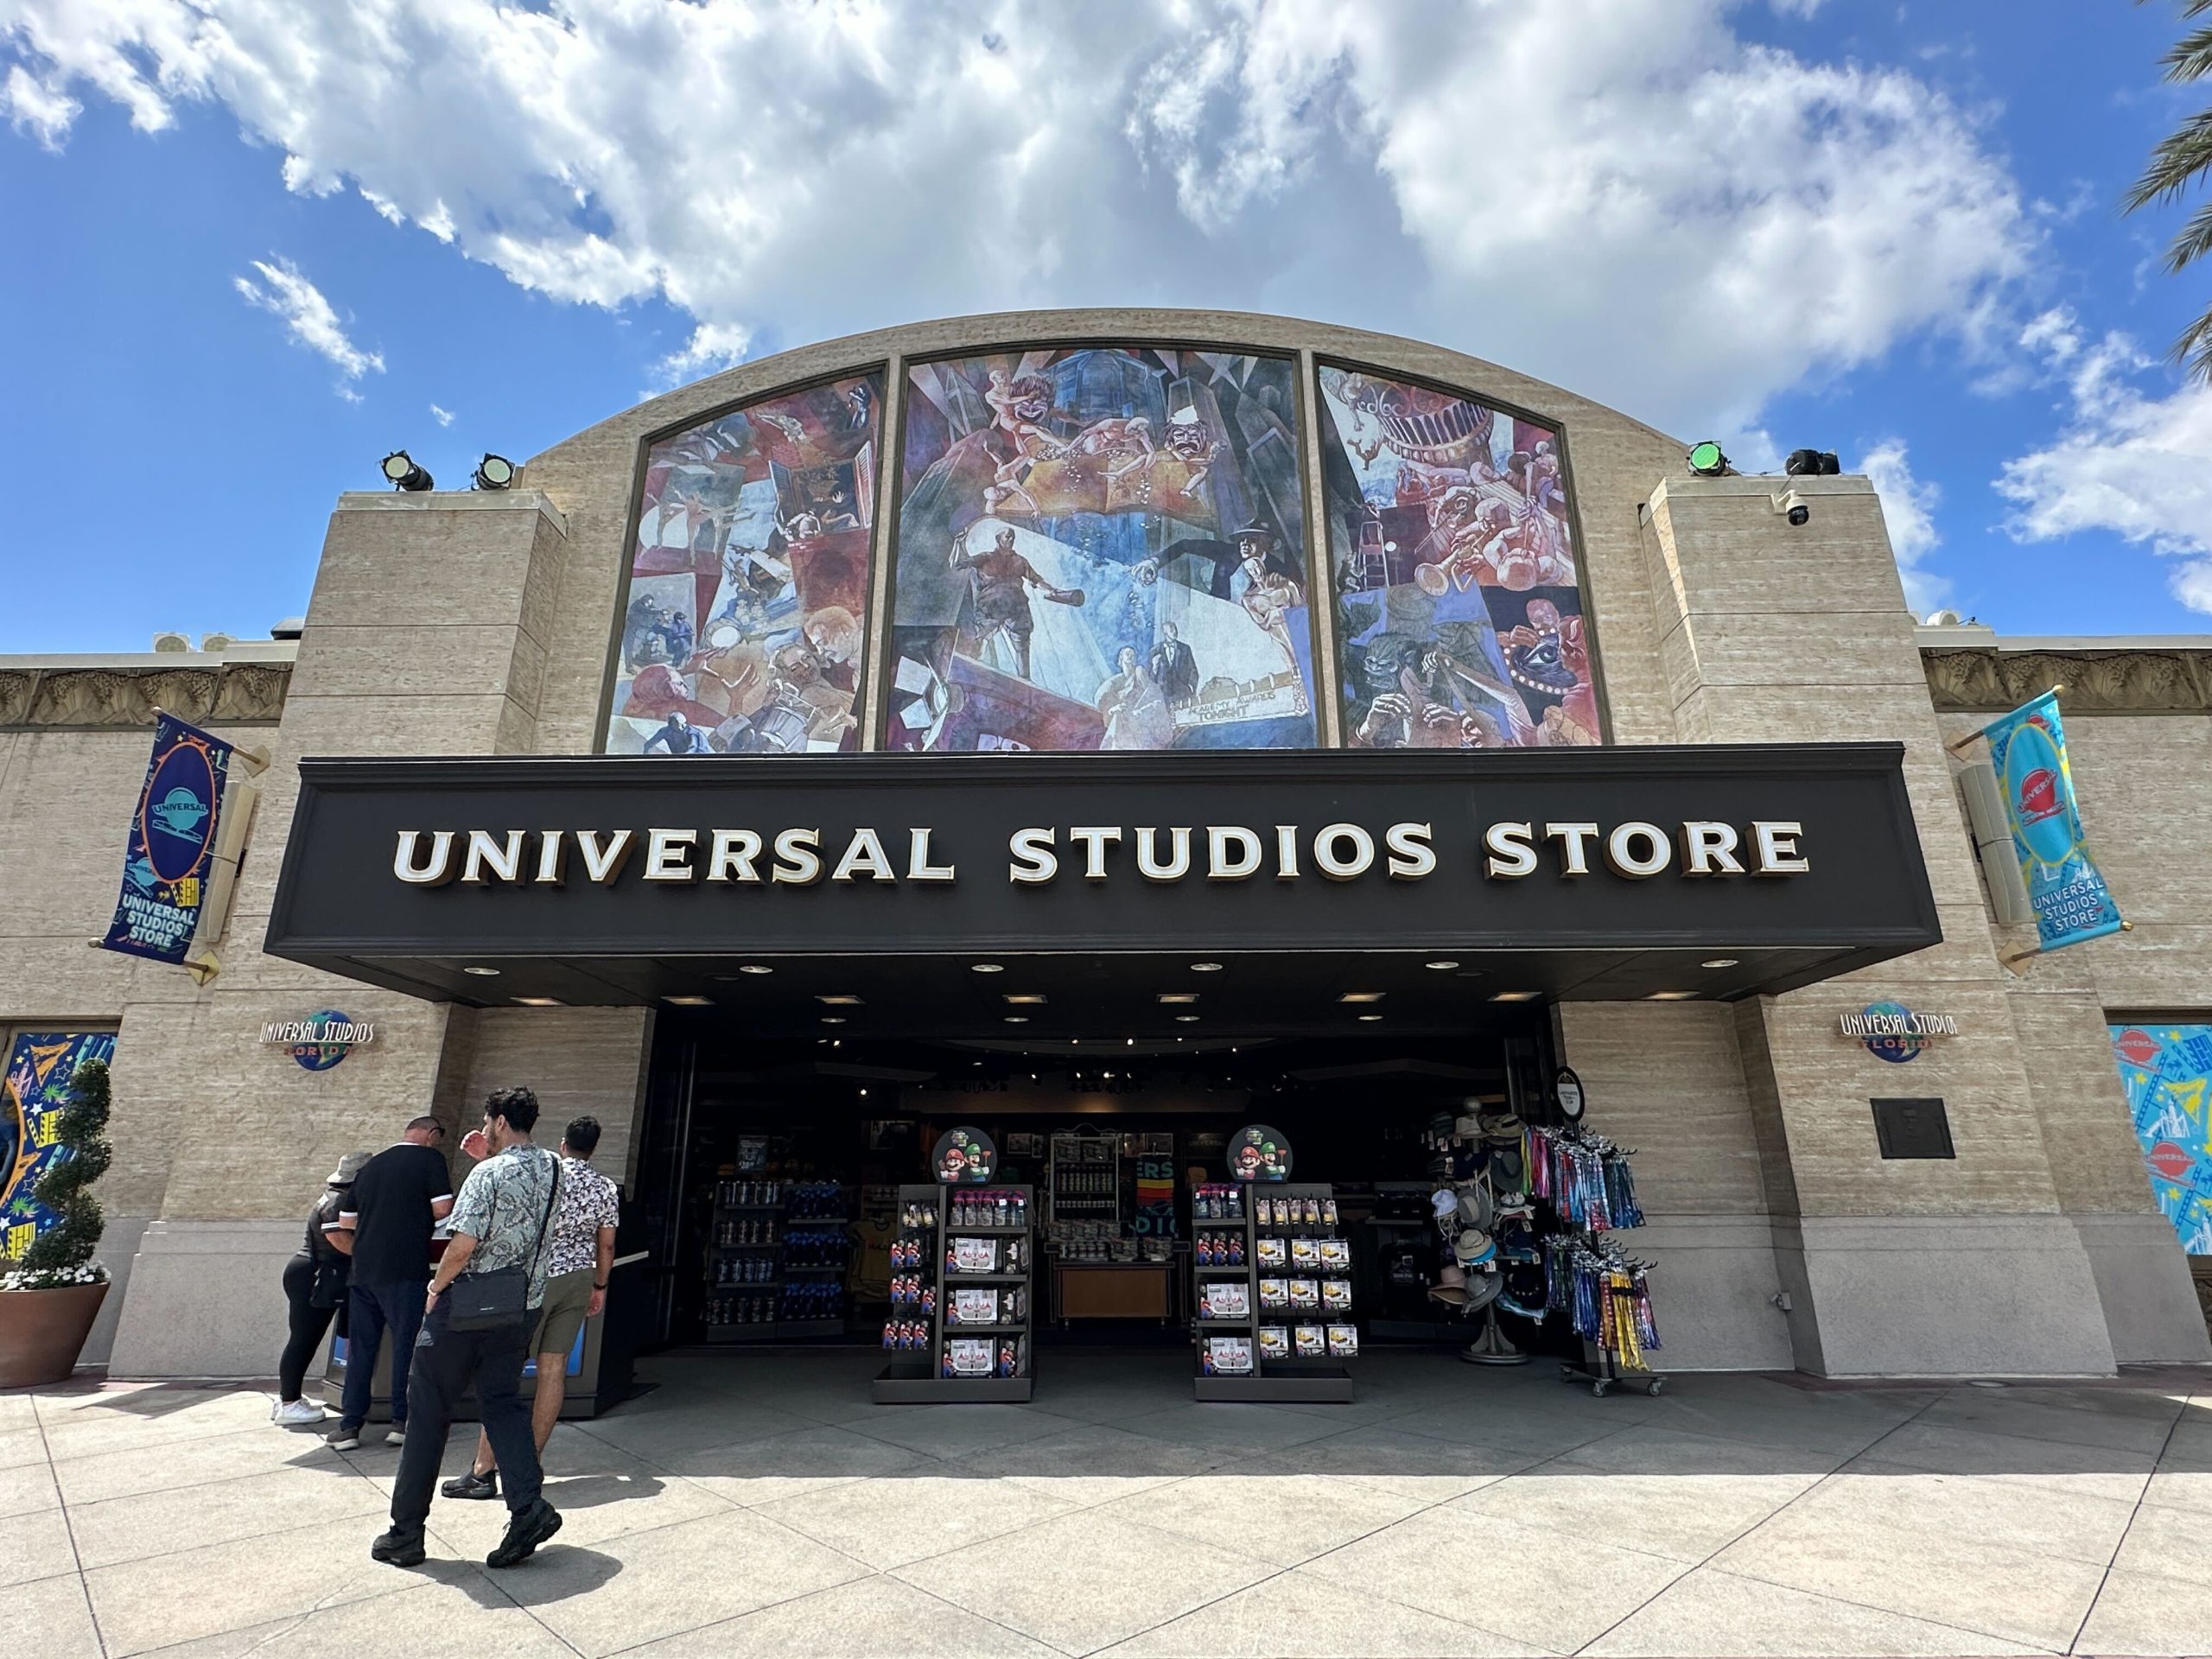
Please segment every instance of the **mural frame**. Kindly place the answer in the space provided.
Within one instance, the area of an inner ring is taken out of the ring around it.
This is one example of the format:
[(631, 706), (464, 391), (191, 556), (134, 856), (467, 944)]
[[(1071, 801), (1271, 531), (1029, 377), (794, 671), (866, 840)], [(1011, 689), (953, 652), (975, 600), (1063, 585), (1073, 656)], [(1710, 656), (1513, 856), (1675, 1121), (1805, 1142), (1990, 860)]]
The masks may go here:
[[(1308, 392), (1313, 404), (1317, 460), (1326, 461), (1326, 447), (1319, 420), (1326, 400), (1320, 379), (1324, 367), (1369, 375), (1458, 398), (1472, 400), (1503, 415), (1544, 427), (1555, 435), (1573, 546), (1592, 684), (1599, 718), (1601, 747), (1618, 744), (1607, 690), (1603, 646), (1588, 556), (1589, 547), (1574, 467), (1568, 423), (1562, 418), (1491, 394), (1475, 386), (1457, 385), (1437, 377), (1352, 357), (1309, 350), (1300, 352), (1310, 364)], [(1326, 480), (1317, 472), (1309, 486), (1308, 516), (1326, 510)], [(1334, 607), (1331, 605), (1326, 625), (1332, 682), (1342, 677), (1338, 657)], [(1345, 713), (1341, 685), (1332, 683), (1334, 703), (1332, 723), (1339, 728), (1338, 747), (1351, 747), (1342, 733)], [(1332, 594), (1336, 575), (1332, 556), (1326, 573)], [(1326, 534), (1325, 515), (1319, 529)]]
[[(104, 1037), (109, 1039), (109, 1064), (112, 1068), (114, 1048), (120, 1041), (120, 1024), (113, 1016), (85, 1018), (22, 1018), (0, 1020), (0, 1065), (12, 1058), (17, 1039), (31, 1034), (51, 1034), (77, 1039)], [(29, 1185), (18, 1185), (16, 1160), (22, 1154), (21, 1134), (29, 1128), (17, 1111), (0, 1101), (0, 1195), (11, 1205), (29, 1198)], [(10, 1213), (0, 1211), (0, 1240), (3, 1240), (10, 1225)], [(0, 1268), (13, 1260), (0, 1250)], [(26, 1182), (37, 1178), (25, 1172)]]
[[(894, 403), (903, 425), (903, 402), (892, 379), (899, 359), (879, 355), (748, 392), (643, 432), (637, 439), (621, 530), (618, 581), (613, 598), (590, 754), (608, 754), (608, 732), (619, 678), (624, 628), (635, 578), (636, 547), (652, 451), (656, 445), (754, 406), (872, 372), (883, 376), (886, 403)], [(884, 556), (880, 524), (870, 527), (870, 584), (863, 617), (863, 648), (852, 706), (861, 717), (858, 752), (874, 747), (868, 712), (874, 697), (872, 681), (878, 653), (872, 627), (878, 577), (874, 563)], [(887, 428), (893, 410), (887, 410), (880, 422)]]
[[(896, 359), (897, 386), (887, 389), (895, 419), (887, 446), (892, 485), (886, 495), (887, 539), (879, 552), (883, 581), (880, 606), (883, 651), (888, 653), (897, 610), (911, 371), (916, 366), (1026, 352), (1135, 349), (1227, 353), (1284, 362), (1290, 367), (1295, 415), (1303, 423), (1308, 416), (1304, 383), (1311, 378), (1318, 388), (1315, 354), (1305, 347), (1269, 348), (1247, 343), (1173, 335), (1123, 333), (1111, 335), (1057, 334), (982, 340), (925, 354), (903, 355)], [(1333, 697), (1332, 675), (1323, 667), (1329, 640), (1319, 614), (1324, 607), (1309, 602), (1306, 624), (1315, 680), (1308, 693), (1313, 703), (1314, 741), (1310, 749), (1281, 751), (1305, 753), (1339, 747), (1329, 741), (1338, 722), (1334, 710), (1323, 709), (1324, 697)], [(1299, 431), (1295, 461), (1299, 475), (1300, 514), (1309, 571), (1317, 571), (1315, 493), (1307, 463), (1310, 435)], [(881, 672), (872, 685), (863, 749), (884, 753), (888, 737), (891, 675)]]

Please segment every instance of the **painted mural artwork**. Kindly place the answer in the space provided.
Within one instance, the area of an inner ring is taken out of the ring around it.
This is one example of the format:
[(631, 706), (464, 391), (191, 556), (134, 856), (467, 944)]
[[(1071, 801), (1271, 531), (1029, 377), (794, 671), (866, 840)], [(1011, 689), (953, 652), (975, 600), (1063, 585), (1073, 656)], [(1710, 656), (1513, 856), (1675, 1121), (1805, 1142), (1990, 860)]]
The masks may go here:
[(620, 635), (606, 750), (627, 754), (789, 753), (847, 751), (858, 747), (858, 695), (871, 587), (871, 533), (884, 385), (881, 374), (857, 375), (756, 403), (654, 444), (650, 451)]
[(2212, 1026), (2156, 1024), (2109, 1027), (2113, 1051), (2157, 1202), (2174, 1228), (2185, 1252), (2212, 1256)]
[(34, 1196), (35, 1185), (54, 1155), (60, 1118), (76, 1067), (88, 1059), (112, 1061), (115, 1033), (18, 1031), (13, 1038), (0, 1080), (0, 1260), (16, 1262), (54, 1216)]
[(913, 751), (1302, 747), (1317, 743), (1308, 604), (1312, 586), (1300, 494), (1293, 364), (1289, 359), (1228, 353), (1096, 346), (1016, 353), (922, 365), (909, 372), (885, 747)]
[(1365, 748), (1592, 746), (1602, 740), (1557, 432), (1461, 395), (1328, 365), (1319, 371), (1325, 498), (1346, 743)]

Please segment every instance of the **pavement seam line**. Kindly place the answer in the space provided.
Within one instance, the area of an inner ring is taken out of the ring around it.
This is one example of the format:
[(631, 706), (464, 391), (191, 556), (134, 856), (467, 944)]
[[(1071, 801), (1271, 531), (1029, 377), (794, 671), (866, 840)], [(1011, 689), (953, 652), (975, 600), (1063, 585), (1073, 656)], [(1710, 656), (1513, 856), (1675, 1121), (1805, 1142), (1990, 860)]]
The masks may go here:
[(93, 1605), (67, 1506), (54, 1464), (51, 1447), (37, 1393), (30, 1396), (34, 1423), (37, 1428), (41, 1449), (46, 1454), (46, 1473), (55, 1491), (56, 1504), (70, 1548), (79, 1592), (102, 1659), (107, 1659), (110, 1646)]
[(2190, 1403), (2184, 1399), (2179, 1405), (2131, 1510), (2130, 1516), (2101, 1573), (2097, 1586), (2064, 1651), (2069, 1655), (2076, 1649), (2109, 1581), (2119, 1556), (2143, 1510), (2145, 1498)]

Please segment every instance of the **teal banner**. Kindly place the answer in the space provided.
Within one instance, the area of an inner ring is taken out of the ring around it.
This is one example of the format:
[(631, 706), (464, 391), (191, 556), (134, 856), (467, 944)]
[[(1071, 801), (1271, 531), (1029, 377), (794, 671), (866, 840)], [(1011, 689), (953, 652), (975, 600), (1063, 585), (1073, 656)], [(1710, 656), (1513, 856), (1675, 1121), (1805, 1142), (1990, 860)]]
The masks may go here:
[(2014, 848), (2035, 912), (2042, 947), (2047, 950), (2107, 935), (2121, 929), (2122, 918), (2086, 844), (2078, 811), (2056, 691), (2040, 696), (1986, 728), (1996, 776), (2005, 797)]

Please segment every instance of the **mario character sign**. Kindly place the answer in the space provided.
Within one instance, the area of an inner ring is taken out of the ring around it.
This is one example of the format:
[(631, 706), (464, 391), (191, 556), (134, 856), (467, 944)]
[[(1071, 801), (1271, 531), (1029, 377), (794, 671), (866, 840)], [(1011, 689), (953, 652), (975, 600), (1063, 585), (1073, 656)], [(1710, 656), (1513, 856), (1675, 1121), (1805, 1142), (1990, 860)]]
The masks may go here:
[(932, 1153), (932, 1166), (938, 1183), (948, 1185), (976, 1185), (989, 1181), (996, 1165), (995, 1147), (982, 1131), (971, 1126), (958, 1126), (948, 1131), (938, 1140)]
[(1230, 1140), (1228, 1149), (1229, 1172), (1232, 1179), (1240, 1182), (1280, 1182), (1287, 1179), (1291, 1173), (1293, 1154), (1287, 1137), (1276, 1128), (1262, 1124), (1253, 1124), (1240, 1130)]

